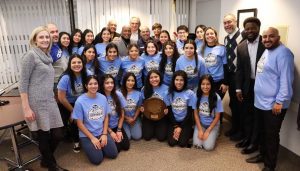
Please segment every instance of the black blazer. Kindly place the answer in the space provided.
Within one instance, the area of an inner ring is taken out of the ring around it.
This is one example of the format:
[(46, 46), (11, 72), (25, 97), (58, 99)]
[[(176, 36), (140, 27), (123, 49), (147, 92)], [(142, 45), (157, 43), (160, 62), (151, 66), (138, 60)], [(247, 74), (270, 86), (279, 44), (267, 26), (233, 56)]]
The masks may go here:
[[(241, 89), (243, 94), (245, 95), (248, 94), (249, 90), (250, 83), (251, 77), (251, 67), (250, 58), (248, 50), (247, 40), (242, 41), (237, 47), (237, 61), (236, 80), (236, 89)], [(256, 60), (255, 71), (256, 69), (257, 63), (262, 55), (265, 49), (264, 45), (262, 43), (262, 38), (260, 35), (257, 53)]]

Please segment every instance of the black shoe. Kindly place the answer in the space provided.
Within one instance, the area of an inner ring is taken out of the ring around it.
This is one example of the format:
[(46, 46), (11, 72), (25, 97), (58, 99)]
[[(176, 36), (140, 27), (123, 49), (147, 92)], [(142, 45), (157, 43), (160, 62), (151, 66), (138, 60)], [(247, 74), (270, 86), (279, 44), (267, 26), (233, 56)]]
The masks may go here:
[(68, 171), (68, 170), (63, 168), (58, 165), (53, 166), (55, 167), (50, 167), (49, 166), (48, 171)]
[(261, 170), (264, 171), (275, 171), (275, 169), (272, 169), (268, 167), (265, 167)]
[(243, 154), (250, 154), (258, 150), (258, 146), (256, 145), (251, 144), (245, 148), (240, 152)]
[(243, 137), (241, 133), (237, 133), (233, 134), (231, 137), (230, 135), (230, 140), (235, 141), (240, 141), (244, 138)]
[(234, 146), (237, 148), (244, 148), (248, 146), (249, 146), (250, 142), (251, 141), (247, 138), (246, 138), (242, 140)]
[(259, 154), (255, 156), (247, 159), (246, 160), (247, 163), (260, 163), (264, 161), (264, 159), (263, 155)]
[(237, 132), (235, 130), (231, 129), (228, 131), (226, 131), (224, 135), (227, 137), (229, 137), (235, 134)]

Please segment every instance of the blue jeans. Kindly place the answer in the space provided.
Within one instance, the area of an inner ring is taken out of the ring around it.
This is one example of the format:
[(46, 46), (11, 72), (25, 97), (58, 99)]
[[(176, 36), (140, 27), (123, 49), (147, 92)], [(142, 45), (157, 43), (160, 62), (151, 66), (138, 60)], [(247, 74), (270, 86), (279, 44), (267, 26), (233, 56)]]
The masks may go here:
[[(195, 126), (193, 137), (193, 145), (195, 146), (202, 147), (206, 150), (209, 151), (213, 150), (215, 146), (216, 140), (219, 134), (219, 130), (220, 124), (218, 124), (220, 123), (216, 124), (214, 128), (211, 131), (208, 137), (205, 141), (199, 139), (198, 136), (198, 129), (196, 125)], [(206, 128), (205, 129), (202, 125), (202, 129), (204, 133), (205, 132)]]
[[(110, 135), (107, 135), (107, 145), (101, 149), (96, 149), (91, 141), (88, 137), (80, 137), (80, 139), (81, 145), (87, 156), (89, 160), (92, 164), (99, 165), (102, 161), (104, 156), (108, 157), (113, 159), (117, 157), (118, 153), (118, 151), (114, 141), (113, 140)], [(95, 138), (99, 138), (99, 135), (98, 137)]]
[(135, 124), (133, 125), (132, 126), (125, 122), (124, 121), (123, 127), (127, 135), (129, 140), (132, 139), (137, 140), (141, 139), (142, 135), (141, 121), (140, 118), (137, 118)]

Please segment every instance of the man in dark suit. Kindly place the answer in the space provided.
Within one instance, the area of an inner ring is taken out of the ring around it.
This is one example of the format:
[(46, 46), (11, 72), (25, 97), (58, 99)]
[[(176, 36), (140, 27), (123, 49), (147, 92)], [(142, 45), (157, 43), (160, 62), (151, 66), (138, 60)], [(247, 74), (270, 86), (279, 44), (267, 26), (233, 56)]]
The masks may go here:
[(244, 29), (246, 36), (246, 40), (239, 44), (237, 48), (237, 60), (236, 83), (236, 92), (237, 98), (242, 104), (242, 119), (244, 139), (235, 146), (239, 148), (244, 148), (241, 152), (244, 154), (248, 154), (252, 153), (257, 150), (258, 150), (259, 138), (258, 122), (260, 118), (254, 112), (254, 86), (256, 71), (256, 65), (259, 60), (265, 49), (261, 41), (261, 36), (259, 35), (260, 27), (261, 23), (259, 19), (255, 17), (249, 17), (243, 22)]

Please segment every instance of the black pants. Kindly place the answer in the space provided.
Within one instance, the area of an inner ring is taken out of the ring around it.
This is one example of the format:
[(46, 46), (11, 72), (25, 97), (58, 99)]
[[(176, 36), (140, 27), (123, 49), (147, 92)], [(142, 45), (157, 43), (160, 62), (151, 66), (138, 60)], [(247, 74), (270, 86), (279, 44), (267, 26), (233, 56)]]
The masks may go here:
[(242, 133), (242, 129), (241, 110), (241, 104), (238, 100), (236, 94), (236, 81), (235, 74), (236, 73), (232, 72), (228, 74), (229, 88), (229, 97), (230, 99), (229, 106), (231, 110), (232, 122), (232, 128), (231, 128), (233, 132), (238, 133), (236, 132)]
[(48, 166), (49, 168), (57, 166), (56, 165), (56, 161), (53, 154), (57, 147), (60, 141), (62, 140), (63, 136), (62, 129), (60, 128), (52, 128), (54, 129), (50, 129), (50, 131), (44, 131), (40, 130), (32, 132), (35, 133), (37, 135), (37, 139), (39, 143), (39, 150), (41, 154), (42, 158), (42, 162)]
[[(130, 143), (127, 135), (124, 129), (123, 128), (121, 129), (123, 136), (123, 138), (121, 142), (115, 142), (115, 143), (117, 147), (118, 152), (122, 151), (120, 150), (125, 150), (125, 151), (129, 150), (130, 146)], [(114, 127), (116, 128), (112, 128), (112, 131), (116, 133), (117, 133), (117, 128), (119, 127)]]
[(167, 136), (168, 128), (168, 120), (166, 115), (165, 117), (158, 121), (154, 121), (150, 120), (145, 117), (142, 118), (142, 134), (144, 139), (148, 141), (155, 137), (160, 141), (162, 141), (166, 140)]
[(191, 132), (193, 131), (192, 127), (192, 123), (191, 122), (187, 124), (185, 124), (182, 128), (182, 130), (179, 137), (178, 141), (173, 138), (173, 133), (175, 128), (170, 124), (168, 130), (168, 143), (170, 146), (174, 146), (178, 144), (181, 147), (187, 147), (189, 139), (191, 136)]
[(279, 135), (282, 123), (284, 119), (287, 109), (283, 109), (280, 114), (276, 115), (272, 114), (272, 110), (261, 110), (257, 108), (255, 108), (255, 112), (259, 115), (263, 116), (262, 122), (260, 122), (261, 132), (262, 137), (263, 137), (260, 142), (261, 144), (260, 152), (264, 157), (264, 165), (269, 168), (274, 169), (276, 168), (277, 158), (279, 149), (280, 135)]
[[(79, 132), (76, 121), (74, 119), (71, 123), (71, 120), (70, 122), (71, 112), (64, 107), (61, 103), (58, 103), (59, 108), (64, 125), (64, 134), (67, 136), (71, 136), (72, 140), (75, 142), (79, 142)], [(72, 103), (71, 104), (74, 108), (74, 103)], [(68, 135), (69, 134), (71, 135)]]
[[(219, 95), (222, 101), (223, 97), (224, 99), (225, 93), (222, 92), (222, 90), (220, 90), (220, 87), (222, 83), (221, 81), (217, 82), (214, 82), (213, 86), (218, 95)], [(220, 124), (224, 123), (223, 122), (223, 115), (224, 115), (222, 111), (220, 114)]]

